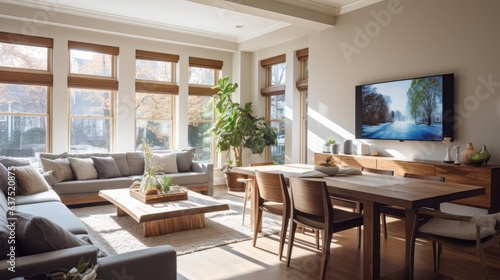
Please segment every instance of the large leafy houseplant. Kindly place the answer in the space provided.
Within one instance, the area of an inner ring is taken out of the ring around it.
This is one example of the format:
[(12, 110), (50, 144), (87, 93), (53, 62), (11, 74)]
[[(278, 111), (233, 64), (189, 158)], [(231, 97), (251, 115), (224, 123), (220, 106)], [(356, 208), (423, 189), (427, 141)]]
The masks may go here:
[[(236, 91), (238, 87), (238, 83), (232, 83), (228, 77), (219, 78), (217, 85), (212, 88), (219, 89), (214, 101), (216, 111), (215, 124), (207, 131), (215, 136), (216, 146), (217, 151), (222, 152), (232, 152), (235, 166), (242, 166), (242, 156), (243, 148), (247, 148), (251, 150), (253, 154), (262, 154), (266, 146), (276, 145), (277, 136), (275, 132), (268, 124), (263, 117), (254, 116), (252, 109), (252, 102), (248, 102), (243, 106), (233, 100), (232, 96)], [(227, 153), (228, 157), (230, 157), (230, 153)]]

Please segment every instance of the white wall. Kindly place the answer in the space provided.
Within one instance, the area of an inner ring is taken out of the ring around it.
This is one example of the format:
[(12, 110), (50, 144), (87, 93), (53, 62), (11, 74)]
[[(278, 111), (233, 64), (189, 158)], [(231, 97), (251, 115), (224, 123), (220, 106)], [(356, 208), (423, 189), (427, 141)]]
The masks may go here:
[[(500, 141), (498, 141), (500, 124), (500, 34), (498, 30), (500, 19), (497, 14), (500, 9), (500, 2), (492, 0), (469, 1), (465, 0), (418, 0), (388, 0), (339, 17), (336, 27), (309, 35), (310, 76), (309, 81), (309, 162), (312, 162), (312, 152), (320, 152), (323, 139), (331, 135), (341, 142), (345, 139), (354, 139), (354, 85), (372, 82), (451, 72), (455, 73), (455, 93), (456, 113), (455, 144), (463, 148), (470, 141), (478, 151), (485, 144), (492, 155), (491, 163), (500, 164)], [(398, 155), (403, 158), (414, 159), (441, 160), (445, 157), (445, 146), (440, 143), (428, 142), (366, 141), (385, 155)], [(352, 53), (341, 51), (347, 47)]]

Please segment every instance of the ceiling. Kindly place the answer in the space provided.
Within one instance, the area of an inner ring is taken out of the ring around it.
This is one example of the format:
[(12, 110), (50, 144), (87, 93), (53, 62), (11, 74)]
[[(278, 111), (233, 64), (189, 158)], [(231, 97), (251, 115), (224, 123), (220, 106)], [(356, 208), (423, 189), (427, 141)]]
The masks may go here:
[[(0, 3), (4, 3), (36, 9), (43, 9), (55, 17), (59, 13), (101, 20), (108, 20), (141, 26), (157, 28), (218, 39), (238, 43), (244, 42), (286, 27), (295, 26), (302, 28), (321, 30), (333, 26), (337, 16), (383, 0), (218, 0), (74, 0), (0, 0)], [(14, 17), (5, 9), (0, 9), (0, 17)], [(75, 22), (66, 22), (65, 25), (70, 25)]]

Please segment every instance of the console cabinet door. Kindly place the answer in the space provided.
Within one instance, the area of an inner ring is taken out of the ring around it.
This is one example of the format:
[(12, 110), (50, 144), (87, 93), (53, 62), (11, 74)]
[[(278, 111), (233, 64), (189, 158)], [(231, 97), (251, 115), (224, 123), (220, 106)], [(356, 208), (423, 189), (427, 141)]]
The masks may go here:
[(491, 169), (485, 168), (479, 168), (471, 166), (466, 166), (462, 165), (458, 166), (450, 165), (448, 166), (444, 165), (436, 166), (436, 176), (442, 176), (445, 178), (445, 182), (449, 182), (463, 184), (485, 187), (486, 189), (486, 194), (465, 199), (458, 200), (453, 202), (473, 206), (478, 206), (486, 208), (491, 208)]
[(405, 173), (409, 173), (421, 175), (428, 175), (435, 176), (435, 165), (433, 164), (422, 163), (402, 161), (389, 159), (377, 159), (377, 169), (388, 170), (393, 170), (395, 176), (404, 176)]

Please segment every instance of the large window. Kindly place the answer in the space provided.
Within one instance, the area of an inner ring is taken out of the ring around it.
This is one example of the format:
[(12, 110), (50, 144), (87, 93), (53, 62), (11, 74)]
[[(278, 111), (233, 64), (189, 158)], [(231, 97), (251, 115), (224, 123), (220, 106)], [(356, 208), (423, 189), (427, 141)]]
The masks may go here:
[(53, 39), (0, 32), (0, 156), (34, 157), (36, 152), (48, 152), (49, 142), (49, 100), (53, 78), (51, 71)]
[(214, 125), (214, 116), (213, 97), (217, 91), (211, 88), (216, 85), (219, 78), (222, 67), (222, 61), (191, 57), (190, 56), (188, 77), (189, 83), (188, 116), (189, 120), (188, 133), (188, 141), (190, 147), (197, 147), (193, 158), (198, 161), (211, 162), (215, 162), (214, 149), (214, 144), (213, 137), (207, 134), (208, 129)]
[(120, 50), (116, 47), (106, 46), (93, 44), (69, 41), (70, 63), (70, 74), (68, 77), (69, 96), (70, 138), (70, 151), (75, 153), (82, 152), (109, 152), (113, 150), (114, 99), (118, 86), (116, 71), (117, 57)]
[(173, 149), (174, 127), (174, 119), (175, 97), (178, 93), (178, 86), (172, 82), (175, 81), (175, 71), (176, 65), (179, 59), (178, 55), (138, 50), (136, 52), (136, 149), (140, 149), (140, 144), (145, 140), (153, 149), (166, 150)]
[(269, 124), (275, 131), (278, 137), (277, 140), (277, 145), (272, 145), (269, 150), (268, 160), (281, 164), (285, 163), (285, 92), (286, 70), (285, 55), (281, 55), (267, 59), (261, 61), (261, 65), (266, 71), (266, 87), (261, 89), (261, 94), (266, 97), (266, 119), (268, 120)]

